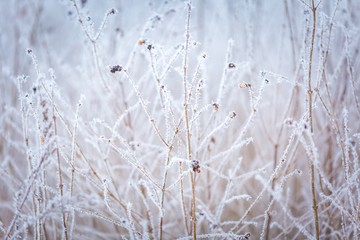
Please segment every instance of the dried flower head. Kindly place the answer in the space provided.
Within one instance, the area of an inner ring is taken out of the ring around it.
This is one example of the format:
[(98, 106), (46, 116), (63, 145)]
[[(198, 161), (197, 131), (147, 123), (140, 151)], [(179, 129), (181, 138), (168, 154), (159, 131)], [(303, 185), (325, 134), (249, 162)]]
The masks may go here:
[(114, 73), (122, 71), (122, 67), (120, 65), (117, 65), (113, 66), (108, 67), (110, 68), (110, 72), (114, 74)]
[(192, 170), (197, 173), (200, 173), (201, 172), (199, 162), (198, 160), (192, 160)]

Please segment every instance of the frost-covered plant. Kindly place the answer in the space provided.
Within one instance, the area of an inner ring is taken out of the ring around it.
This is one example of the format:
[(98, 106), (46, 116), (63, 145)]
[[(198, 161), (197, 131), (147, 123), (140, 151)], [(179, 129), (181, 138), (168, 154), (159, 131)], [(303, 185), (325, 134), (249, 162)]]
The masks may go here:
[(360, 192), (359, 147), (360, 143), (359, 24), (360, 3), (351, 0), (245, 1), (112, 1), (74, 0), (46, 1), (0, 1), (2, 31), (0, 35), (0, 95), (0, 236), (5, 239), (254, 239), (360, 239)]

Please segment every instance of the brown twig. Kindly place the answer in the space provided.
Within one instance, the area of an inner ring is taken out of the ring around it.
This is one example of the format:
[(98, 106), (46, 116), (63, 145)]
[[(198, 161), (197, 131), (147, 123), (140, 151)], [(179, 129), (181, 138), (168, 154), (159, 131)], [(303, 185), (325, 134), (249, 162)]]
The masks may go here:
[[(312, 87), (312, 75), (311, 77), (312, 72), (313, 56), (315, 38), (316, 26), (316, 15), (317, 7), (319, 6), (320, 2), (315, 6), (315, 1), (313, 0), (311, 2), (311, 8), (313, 20), (313, 26), (312, 30), (311, 43), (309, 56), (309, 60), (308, 83), (308, 91), (307, 89), (308, 97), (308, 121), (310, 126), (310, 130), (313, 135), (313, 122), (312, 101), (312, 96), (313, 92)], [(316, 196), (315, 179), (315, 174), (314, 163), (310, 161), (309, 160), (310, 164), (311, 184), (312, 198), (312, 205), (314, 217), (314, 222), (316, 235), (316, 239), (319, 240), (320, 238), (319, 220), (318, 213), (318, 209)]]

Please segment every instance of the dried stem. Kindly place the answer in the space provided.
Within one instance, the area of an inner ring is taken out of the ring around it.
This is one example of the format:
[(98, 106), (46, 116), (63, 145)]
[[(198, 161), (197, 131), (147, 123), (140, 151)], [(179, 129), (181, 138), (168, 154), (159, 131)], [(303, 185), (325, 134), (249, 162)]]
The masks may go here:
[(168, 166), (170, 162), (170, 156), (171, 152), (173, 149), (174, 142), (177, 135), (179, 131), (178, 132), (178, 128), (182, 121), (180, 120), (178, 125), (176, 129), (172, 138), (172, 143), (168, 148), (167, 157), (166, 157), (164, 173), (163, 181), (161, 191), (161, 210), (160, 214), (161, 214), (160, 218), (160, 222), (159, 235), (161, 240), (163, 236), (163, 229), (164, 213), (163, 215), (164, 209), (165, 196), (166, 188), (166, 184), (168, 172)]
[(106, 82), (101, 70), (97, 51), (97, 47), (96, 43), (100, 36), (106, 24), (109, 15), (114, 14), (115, 14), (116, 10), (115, 9), (111, 9), (111, 10), (107, 12), (104, 18), (96, 35), (92, 37), (88, 30), (84, 24), (84, 21), (81, 16), (78, 5), (77, 6), (76, 0), (71, 0), (75, 9), (77, 16), (78, 20), (85, 35), (87, 37), (91, 44), (92, 48), (92, 53), (93, 51), (95, 65), (99, 75), (101, 81), (104, 87), (108, 92), (110, 89)]
[[(311, 3), (311, 8), (313, 19), (313, 27), (312, 31), (310, 51), (309, 58), (308, 84), (308, 121), (310, 126), (310, 130), (313, 135), (313, 128), (312, 97), (312, 92), (313, 94), (312, 85), (312, 81), (311, 77), (312, 71), (314, 44), (315, 39), (316, 25), (316, 14), (317, 8), (319, 5), (315, 6), (315, 4), (314, 0), (312, 0)], [(320, 238), (319, 220), (318, 215), (318, 209), (316, 196), (315, 181), (315, 174), (314, 163), (310, 161), (311, 181), (312, 201), (312, 205), (314, 217), (314, 222), (316, 234), (316, 239), (319, 240)]]
[[(187, 158), (190, 162), (192, 157), (191, 148), (191, 137), (189, 121), (188, 102), (188, 93), (187, 86), (188, 82), (187, 77), (188, 54), (189, 48), (188, 50), (189, 45), (190, 33), (189, 29), (190, 25), (191, 1), (188, 4), (188, 11), (186, 25), (185, 47), (185, 51), (183, 67), (184, 91), (184, 109), (186, 129), (187, 141)], [(192, 191), (191, 217), (192, 223), (192, 227), (193, 239), (196, 240), (196, 202), (195, 179), (195, 172), (190, 172), (191, 183)]]
[(60, 154), (59, 150), (58, 141), (57, 136), (58, 138), (57, 127), (57, 123), (55, 113), (55, 108), (54, 103), (52, 100), (53, 108), (53, 116), (54, 132), (56, 139), (56, 155), (58, 166), (59, 185), (59, 190), (61, 199), (62, 215), (62, 222), (64, 230), (65, 240), (68, 240), (67, 224), (66, 221), (63, 204), (63, 188), (62, 171), (61, 167)]
[[(81, 105), (81, 99), (80, 101), (77, 108), (76, 113), (74, 126), (72, 138), (72, 145), (71, 160), (70, 165), (71, 163), (71, 171), (70, 190), (70, 197), (74, 196), (73, 195), (74, 188), (75, 170), (75, 162), (76, 144), (76, 135), (78, 122), (79, 112)], [(68, 215), (66, 220), (67, 224), (67, 226), (69, 226), (68, 223), (69, 219), (69, 215)], [(70, 238), (72, 238), (71, 234), (72, 232), (72, 230), (70, 230)], [(72, 213), (72, 217), (74, 218), (75, 217)], [(73, 223), (75, 219), (72, 219)]]

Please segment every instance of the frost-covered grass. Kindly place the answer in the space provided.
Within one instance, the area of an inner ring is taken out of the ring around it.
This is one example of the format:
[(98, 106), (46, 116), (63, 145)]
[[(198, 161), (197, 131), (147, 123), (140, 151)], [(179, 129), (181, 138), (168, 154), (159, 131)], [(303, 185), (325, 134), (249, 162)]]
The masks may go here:
[(89, 0), (27, 1), (0, 1), (0, 107), (0, 236), (5, 239), (322, 239), (360, 239), (360, 105), (360, 48), (360, 2), (348, 0), (218, 1), (101, 1)]

